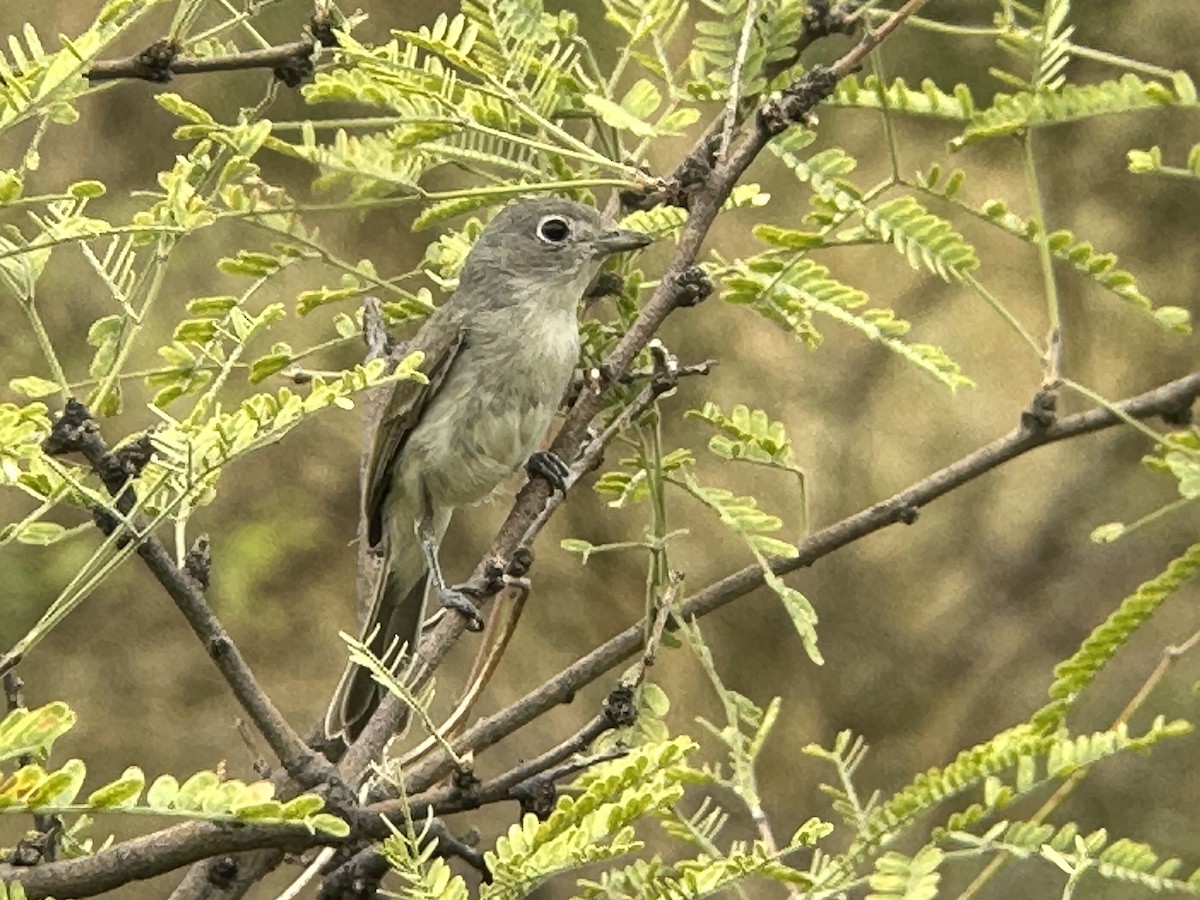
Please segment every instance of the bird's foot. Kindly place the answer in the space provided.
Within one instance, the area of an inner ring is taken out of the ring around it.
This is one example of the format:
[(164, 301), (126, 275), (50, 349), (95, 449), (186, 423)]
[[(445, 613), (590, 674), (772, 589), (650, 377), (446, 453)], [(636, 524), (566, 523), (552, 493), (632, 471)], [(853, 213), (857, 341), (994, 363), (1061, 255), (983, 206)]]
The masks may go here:
[(476, 607), (461, 590), (455, 588), (443, 587), (437, 590), (437, 596), (440, 604), (443, 608), (452, 610), (465, 617), (467, 630), (480, 633), (484, 628), (484, 622)]
[(570, 468), (561, 458), (551, 451), (537, 451), (530, 456), (526, 464), (526, 472), (531, 477), (541, 477), (549, 483), (552, 489), (565, 493), (566, 487), (566, 480), (570, 474)]

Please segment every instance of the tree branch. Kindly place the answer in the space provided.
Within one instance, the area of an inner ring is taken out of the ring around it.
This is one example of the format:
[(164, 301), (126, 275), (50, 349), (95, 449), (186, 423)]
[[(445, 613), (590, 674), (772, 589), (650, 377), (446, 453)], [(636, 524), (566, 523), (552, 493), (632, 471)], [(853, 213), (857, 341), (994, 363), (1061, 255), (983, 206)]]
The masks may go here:
[(296, 41), (281, 45), (222, 56), (195, 58), (180, 56), (177, 43), (164, 38), (131, 57), (120, 59), (98, 61), (87, 73), (87, 78), (93, 82), (127, 79), (135, 79), (158, 83), (167, 83), (176, 75), (181, 75), (266, 68), (274, 71), (277, 77), (291, 87), (299, 85), (313, 70), (312, 55), (318, 45), (311, 39)]
[(60, 898), (93, 896), (135, 881), (151, 878), (200, 860), (242, 850), (274, 847), (297, 851), (319, 844), (337, 845), (341, 841), (327, 834), (315, 835), (302, 826), (237, 823), (190, 822), (125, 841), (87, 856), (31, 867), (23, 867), (0, 864), (0, 883), (21, 884), (30, 900), (54, 896)]
[[(815, 67), (787, 88), (780, 99), (765, 101), (758, 109), (751, 130), (713, 170), (703, 189), (691, 196), (689, 217), (673, 256), (649, 301), (606, 360), (604, 370), (610, 379), (618, 379), (628, 371), (637, 356), (673, 311), (695, 297), (695, 272), (700, 250), (721, 207), (745, 172), (771, 139), (793, 123), (805, 120), (820, 102), (830, 95), (839, 80), (858, 67), (866, 56), (923, 4), (924, 0), (909, 0), (897, 12), (830, 67)], [(540, 478), (522, 487), (487, 556), (476, 569), (472, 581), (484, 583), (487, 568), (510, 558), (515, 551), (539, 532), (546, 519), (539, 514), (551, 497), (551, 488)], [(379, 753), (407, 716), (407, 710), (399, 698), (388, 695), (343, 759), (340, 769), (347, 780), (353, 780)], [(550, 449), (562, 460), (575, 460), (586, 445), (590, 423), (603, 408), (602, 392), (583, 391), (575, 401)], [(428, 672), (435, 671), (466, 628), (463, 616), (445, 616), (422, 641), (418, 652)]]
[[(796, 556), (771, 561), (777, 575), (794, 571), (868, 535), (899, 522), (912, 523), (919, 508), (1037, 448), (1111, 428), (1129, 417), (1139, 419), (1162, 416), (1175, 423), (1200, 394), (1200, 371), (1115, 404), (1119, 414), (1101, 407), (1041, 425), (1033, 421), (939, 470), (898, 493), (810, 536), (798, 545)], [(270, 854), (251, 857), (237, 876), (243, 883), (251, 871), (265, 872), (278, 863), (280, 850), (270, 848), (302, 849), (319, 843), (336, 844), (337, 840), (265, 826), (231, 826), (189, 822), (117, 845), (87, 858), (62, 861), (29, 869), (0, 865), (0, 878), (21, 882), (31, 898), (90, 896), (134, 880), (152, 877), (196, 861), (242, 850), (267, 849)], [(481, 752), (557, 706), (570, 700), (578, 691), (636, 654), (644, 642), (645, 624), (638, 621), (507, 708), (475, 724), (454, 742), (457, 752)], [(730, 575), (681, 602), (675, 615), (684, 619), (699, 618), (751, 592), (763, 584), (763, 573), (752, 565)], [(433, 808), (445, 814), (460, 806), (448, 789), (432, 788), (451, 769), (444, 755), (434, 755), (410, 772), (405, 786), (413, 809)], [(481, 786), (478, 797), (485, 802), (509, 798), (512, 786), (528, 778), (534, 763), (554, 766), (566, 749), (599, 732), (601, 716), (597, 716), (559, 746)], [(377, 812), (393, 811), (389, 800), (370, 807), (357, 823), (361, 834), (383, 836)]]
[[(795, 557), (772, 559), (771, 568), (779, 576), (807, 566), (849, 544), (895, 523), (914, 523), (919, 509), (949, 492), (1034, 449), (1122, 424), (1122, 417), (1103, 407), (1063, 418), (1043, 428), (1024, 425), (888, 498), (813, 534), (798, 544)], [(478, 754), (558, 705), (569, 701), (578, 691), (634, 655), (641, 644), (646, 624), (640, 620), (508, 707), (472, 726), (453, 742), (456, 752)], [(1122, 415), (1139, 419), (1155, 416), (1176, 417), (1200, 396), (1200, 372), (1194, 373), (1115, 405)], [(676, 615), (685, 620), (704, 616), (764, 585), (763, 571), (755, 564), (737, 571), (682, 601)], [(426, 791), (449, 771), (449, 760), (439, 752), (411, 770), (404, 789), (411, 794)]]
[(311, 37), (274, 46), (220, 56), (197, 58), (183, 57), (180, 42), (172, 37), (163, 38), (128, 58), (98, 61), (85, 73), (90, 82), (134, 79), (163, 84), (180, 75), (268, 68), (289, 87), (296, 87), (312, 75), (314, 68), (313, 58), (319, 47), (336, 47), (335, 21), (328, 12), (320, 10), (309, 20), (308, 27)]
[(219, 670), (239, 703), (290, 775), (306, 788), (328, 780), (332, 768), (299, 737), (263, 690), (249, 666), (206, 601), (202, 585), (189, 573), (177, 565), (156, 535), (145, 533), (145, 524), (137, 517), (129, 518), (137, 502), (131, 483), (151, 455), (150, 443), (144, 439), (115, 453), (110, 451), (85, 405), (71, 398), (55, 423), (43, 447), (48, 455), (80, 452), (114, 498), (114, 507), (127, 524), (120, 523), (110, 510), (98, 508), (92, 512), (101, 530), (129, 529), (129, 539), (138, 540), (136, 552), (179, 608)]

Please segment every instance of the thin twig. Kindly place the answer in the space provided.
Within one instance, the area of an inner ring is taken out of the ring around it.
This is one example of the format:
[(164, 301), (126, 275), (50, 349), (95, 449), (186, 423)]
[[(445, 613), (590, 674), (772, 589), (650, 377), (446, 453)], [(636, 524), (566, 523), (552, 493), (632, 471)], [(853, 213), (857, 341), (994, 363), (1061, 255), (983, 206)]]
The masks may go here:
[[(248, 826), (232, 830), (223, 825), (189, 822), (122, 843), (85, 858), (62, 861), (24, 870), (0, 865), (0, 878), (22, 883), (30, 898), (90, 896), (137, 879), (153, 877), (196, 861), (241, 850), (280, 847), (299, 849), (321, 843), (338, 843), (325, 837), (282, 832), (276, 828)], [(1121, 417), (1105, 409), (1096, 409), (1064, 418), (1042, 430), (1021, 429), (962, 458), (888, 499), (810, 536), (798, 546), (797, 557), (773, 560), (772, 567), (780, 573), (806, 566), (844, 546), (900, 521), (910, 521), (916, 509), (1036, 448), (1120, 425)], [(626, 629), (509, 707), (475, 724), (456, 741), (456, 747), (482, 751), (575, 695), (577, 691), (636, 654), (643, 645), (644, 625), (639, 622)], [(1162, 414), (1176, 415), (1200, 394), (1200, 373), (1194, 373), (1116, 404), (1123, 414), (1144, 418)], [(678, 615), (683, 618), (701, 617), (755, 590), (762, 582), (762, 571), (755, 565), (731, 575), (679, 603)], [(410, 799), (426, 804), (434, 795), (421, 796), (445, 774), (445, 759), (433, 756), (409, 774)], [(247, 885), (278, 864), (280, 850), (239, 858), (238, 882)], [(197, 889), (206, 884), (203, 866), (192, 870), (185, 884)], [(366, 815), (356, 822), (366, 835), (375, 835), (376, 815)]]
[(296, 86), (311, 74), (313, 68), (312, 57), (319, 45), (314, 39), (304, 39), (266, 48), (213, 57), (193, 58), (179, 55), (179, 47), (172, 41), (164, 39), (127, 58), (97, 61), (85, 75), (92, 82), (131, 79), (160, 83), (170, 82), (173, 76), (268, 68), (289, 86)]
[[(1158, 662), (1126, 706), (1114, 720), (1108, 730), (1114, 730), (1127, 723), (1178, 660), (1200, 643), (1200, 631), (1196, 631), (1181, 644), (1168, 646), (1163, 649)], [(1028, 820), (1035, 824), (1040, 824), (1064, 802), (1086, 777), (1091, 767), (1085, 766), (1075, 770)], [(973, 900), (983, 888), (1012, 858), (1007, 854), (1001, 853), (992, 858), (959, 896), (957, 900)]]
[[(1064, 418), (1043, 429), (1020, 428), (931, 474), (902, 491), (807, 537), (797, 545), (796, 556), (771, 559), (771, 569), (780, 576), (809, 565), (841, 548), (894, 524), (914, 522), (920, 508), (1002, 465), (1037, 448), (1116, 426), (1121, 417), (1106, 409), (1094, 409)], [(638, 621), (502, 711), (476, 723), (453, 743), (458, 752), (479, 753), (569, 699), (581, 689), (635, 654), (642, 643), (645, 624)], [(755, 590), (765, 582), (761, 567), (752, 564), (726, 577), (681, 602), (677, 615), (684, 619), (699, 618)], [(1200, 395), (1200, 371), (1116, 404), (1121, 413), (1139, 418), (1176, 413)], [(448, 764), (444, 756), (433, 756), (411, 771), (406, 788), (410, 795), (426, 790), (444, 776)]]
[[(138, 540), (136, 551), (151, 572), (174, 601), (211, 657), (245, 712), (287, 771), (303, 785), (312, 786), (328, 779), (330, 768), (326, 761), (312, 751), (292, 728), (259, 684), (248, 664), (208, 604), (201, 586), (187, 571), (177, 565), (156, 535), (148, 534)], [(140, 536), (145, 529), (139, 517), (128, 518), (137, 503), (131, 482), (136, 473), (128, 460), (110, 452), (87, 408), (75, 400), (69, 400), (45, 444), (47, 454), (78, 452), (82, 454), (113, 497), (116, 511), (129, 522), (128, 526), (118, 524), (109, 510), (95, 510), (97, 524), (102, 530), (128, 528)]]
[(726, 105), (720, 143), (716, 153), (716, 161), (723, 162), (733, 139), (734, 131), (737, 123), (741, 81), (757, 11), (757, 0), (749, 0), (745, 8), (743, 25), (730, 75), (729, 95)]
[(326, 834), (314, 834), (299, 825), (272, 825), (247, 823), (232, 827), (227, 823), (189, 822), (137, 837), (97, 851), (90, 856), (66, 859), (33, 867), (17, 867), (0, 863), (0, 883), (21, 885), (29, 899), (91, 897), (135, 881), (150, 878), (203, 859), (222, 856), (242, 850), (278, 847), (298, 852), (318, 844), (337, 844), (341, 841)]
[[(771, 139), (795, 122), (806, 119), (819, 103), (831, 94), (839, 79), (859, 66), (867, 54), (897, 29), (900, 23), (919, 8), (925, 0), (909, 0), (895, 14), (829, 68), (815, 67), (787, 89), (779, 100), (768, 101), (759, 109), (751, 131), (713, 171), (706, 188), (692, 198), (689, 217), (672, 259), (640, 314), (610, 353), (603, 368), (610, 379), (622, 377), (668, 316), (680, 306), (695, 301), (696, 260), (720, 209), (738, 181)], [(526, 483), (472, 580), (483, 584), (489, 562), (510, 559), (515, 551), (526, 542), (552, 491), (542, 478)], [(351, 779), (376, 757), (406, 715), (399, 699), (387, 696), (341, 762), (341, 771)], [(561, 459), (575, 459), (585, 443), (590, 424), (603, 407), (601, 394), (583, 391), (574, 403), (550, 449)], [(465, 630), (465, 618), (446, 617), (421, 641), (420, 654), (430, 671), (435, 670)]]
[[(358, 852), (324, 880), (316, 900), (343, 900), (348, 897), (371, 896), (370, 891), (376, 888), (390, 869), (388, 862), (378, 848), (371, 846)], [(429, 834), (436, 839), (436, 855), (445, 858), (458, 857), (483, 874), (485, 883), (491, 880), (483, 854), (465, 842), (452, 836), (443, 822), (436, 820), (430, 826)]]

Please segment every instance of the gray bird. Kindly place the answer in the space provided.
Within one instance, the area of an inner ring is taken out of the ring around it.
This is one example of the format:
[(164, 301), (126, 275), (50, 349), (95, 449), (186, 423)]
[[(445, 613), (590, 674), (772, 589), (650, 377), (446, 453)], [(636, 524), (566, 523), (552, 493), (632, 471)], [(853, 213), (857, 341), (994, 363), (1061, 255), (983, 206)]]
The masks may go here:
[[(399, 640), (415, 652), (431, 588), (441, 604), (477, 616), (470, 602), (446, 583), (438, 564), (437, 551), (454, 509), (483, 501), (506, 478), (527, 462), (548, 428), (569, 384), (579, 354), (578, 311), (583, 296), (607, 255), (645, 247), (654, 239), (642, 233), (608, 228), (594, 208), (563, 199), (534, 199), (510, 203), (487, 226), (468, 255), (455, 294), (425, 322), (406, 349), (426, 353), (421, 368), (429, 383), (396, 382), (378, 427), (363, 484), (363, 500), (369, 545), (382, 547), (384, 564), (363, 634), (375, 655), (381, 655)], [(354, 740), (378, 705), (382, 690), (366, 670), (352, 664), (344, 674), (326, 718), (326, 733)], [(561, 461), (537, 454), (542, 470), (551, 477), (566, 472)]]

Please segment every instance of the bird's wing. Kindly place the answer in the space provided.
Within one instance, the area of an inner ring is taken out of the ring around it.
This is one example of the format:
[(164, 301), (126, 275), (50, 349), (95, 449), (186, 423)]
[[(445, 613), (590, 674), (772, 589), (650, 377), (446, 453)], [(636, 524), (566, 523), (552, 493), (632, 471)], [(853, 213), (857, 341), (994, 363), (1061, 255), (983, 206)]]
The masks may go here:
[(407, 354), (421, 349), (426, 355), (419, 368), (429, 381), (423, 384), (415, 380), (402, 380), (395, 383), (383, 413), (379, 420), (372, 445), (371, 457), (364, 478), (363, 503), (368, 525), (368, 541), (374, 547), (382, 537), (382, 508), (391, 480), (390, 472), (394, 460), (400, 452), (430, 399), (436, 395), (439, 386), (462, 348), (465, 334), (461, 318), (442, 308), (422, 327), (405, 349)]

